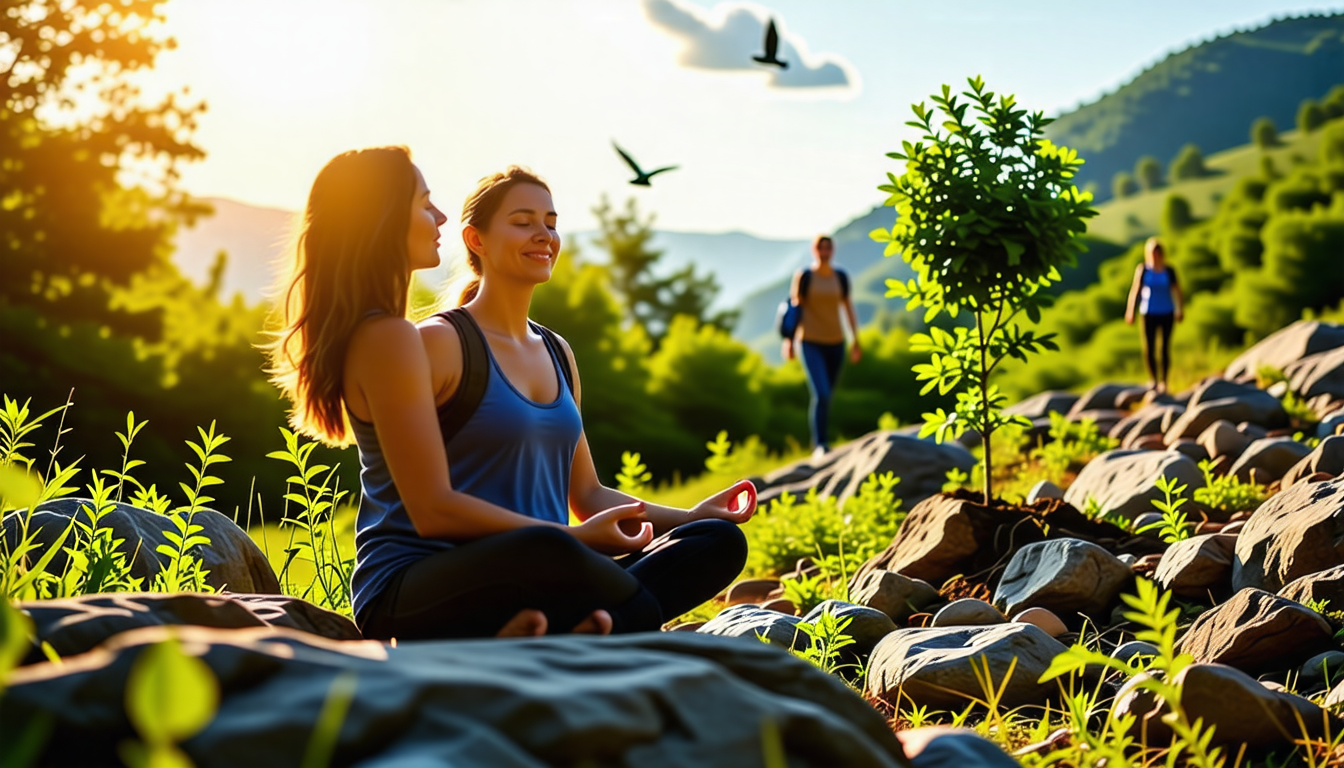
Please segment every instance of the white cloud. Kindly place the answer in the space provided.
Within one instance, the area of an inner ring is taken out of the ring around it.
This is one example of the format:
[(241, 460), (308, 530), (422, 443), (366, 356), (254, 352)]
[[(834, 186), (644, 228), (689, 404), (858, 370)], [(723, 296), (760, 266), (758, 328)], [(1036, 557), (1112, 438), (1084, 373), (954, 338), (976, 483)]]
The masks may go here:
[(755, 5), (740, 3), (724, 3), (707, 12), (679, 0), (643, 0), (644, 11), (652, 22), (683, 41), (684, 45), (679, 62), (685, 67), (714, 70), (769, 71), (771, 87), (783, 89), (834, 89), (838, 95), (853, 96), (859, 89), (858, 73), (848, 61), (835, 54), (813, 55), (803, 40), (783, 27), (779, 19), (774, 20), (780, 34), (778, 58), (788, 63), (788, 68), (765, 67), (751, 59), (762, 52), (768, 11)]

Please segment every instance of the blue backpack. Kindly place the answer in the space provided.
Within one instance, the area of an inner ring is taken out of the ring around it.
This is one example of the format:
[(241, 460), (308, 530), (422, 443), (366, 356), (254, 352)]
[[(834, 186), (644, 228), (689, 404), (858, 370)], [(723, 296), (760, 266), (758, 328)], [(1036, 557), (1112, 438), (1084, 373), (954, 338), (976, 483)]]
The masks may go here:
[[(783, 339), (791, 339), (795, 336), (801, 319), (802, 307), (788, 299), (784, 299), (777, 308), (776, 323), (776, 329)], [(805, 298), (809, 287), (812, 274), (810, 269), (804, 269), (800, 277), (799, 292), (800, 299)], [(849, 299), (850, 285), (848, 276), (843, 270), (837, 269), (835, 271), (840, 281), (843, 298)]]

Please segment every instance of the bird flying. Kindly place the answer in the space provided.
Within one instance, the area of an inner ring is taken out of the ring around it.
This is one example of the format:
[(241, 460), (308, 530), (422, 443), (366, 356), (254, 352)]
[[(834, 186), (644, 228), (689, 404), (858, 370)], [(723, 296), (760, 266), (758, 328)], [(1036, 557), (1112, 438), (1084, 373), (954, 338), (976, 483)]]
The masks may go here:
[(777, 66), (782, 69), (787, 69), (789, 63), (778, 59), (778, 35), (775, 23), (772, 18), (766, 27), (764, 43), (764, 55), (753, 56), (753, 60), (761, 64)]
[(653, 176), (666, 171), (677, 169), (679, 166), (670, 166), (657, 169), (650, 172), (644, 172), (638, 164), (628, 153), (623, 150), (613, 141), (612, 144), (616, 151), (621, 157), (626, 162), (637, 176), (628, 183), (633, 185), (651, 187), (650, 181)]

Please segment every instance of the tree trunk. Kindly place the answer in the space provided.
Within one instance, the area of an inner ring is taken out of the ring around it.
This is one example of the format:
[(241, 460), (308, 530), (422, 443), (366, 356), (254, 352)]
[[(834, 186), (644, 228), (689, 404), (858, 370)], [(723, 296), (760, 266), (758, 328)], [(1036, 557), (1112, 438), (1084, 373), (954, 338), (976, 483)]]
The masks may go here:
[(984, 454), (984, 480), (983, 489), (985, 506), (990, 507), (992, 500), (992, 462), (990, 413), (988, 397), (988, 353), (984, 325), (984, 315), (978, 310), (976, 314), (977, 328), (980, 344), (980, 365), (981, 369), (980, 384), (982, 399), (981, 409), (982, 427), (981, 437)]

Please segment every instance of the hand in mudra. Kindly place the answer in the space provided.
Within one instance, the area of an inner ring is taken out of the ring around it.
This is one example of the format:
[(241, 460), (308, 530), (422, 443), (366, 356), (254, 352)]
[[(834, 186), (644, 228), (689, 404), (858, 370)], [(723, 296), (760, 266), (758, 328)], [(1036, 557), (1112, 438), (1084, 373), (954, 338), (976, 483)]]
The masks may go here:
[(757, 492), (754, 484), (747, 480), (741, 480), (728, 488), (701, 501), (690, 510), (689, 519), (693, 521), (703, 519), (720, 519), (739, 524), (745, 523), (753, 516), (757, 506)]

